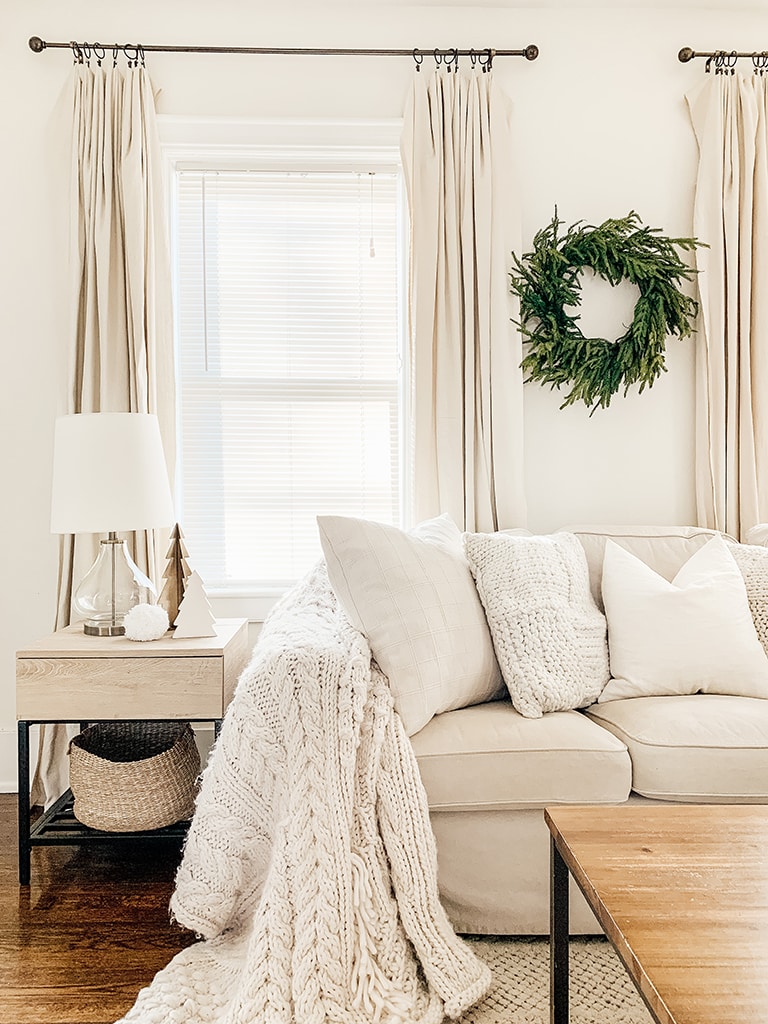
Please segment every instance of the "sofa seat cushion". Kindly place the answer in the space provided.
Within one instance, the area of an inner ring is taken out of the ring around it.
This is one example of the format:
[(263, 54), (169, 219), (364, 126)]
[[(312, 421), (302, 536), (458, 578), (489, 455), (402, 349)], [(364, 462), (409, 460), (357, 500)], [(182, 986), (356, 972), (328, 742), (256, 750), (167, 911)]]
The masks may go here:
[(684, 696), (638, 697), (594, 705), (582, 713), (611, 732), (627, 746), (632, 760), (632, 789), (649, 798), (685, 802), (765, 802), (768, 798), (768, 699), (712, 694), (693, 694)]
[(625, 745), (577, 711), (555, 711), (537, 719), (523, 718), (508, 701), (497, 701), (437, 715), (419, 732), (411, 737), (431, 810), (449, 811), (517, 809), (563, 803), (613, 803), (626, 801), (630, 791), (631, 764)]

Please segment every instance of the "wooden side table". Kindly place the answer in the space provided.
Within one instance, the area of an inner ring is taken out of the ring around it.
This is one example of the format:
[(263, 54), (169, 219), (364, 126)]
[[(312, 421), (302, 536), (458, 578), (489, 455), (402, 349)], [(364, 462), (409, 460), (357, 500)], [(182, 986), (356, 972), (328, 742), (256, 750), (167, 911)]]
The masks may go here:
[(16, 715), (18, 722), (18, 746), (19, 884), (29, 885), (31, 847), (35, 845), (60, 845), (141, 838), (167, 838), (183, 834), (184, 826), (133, 833), (107, 833), (88, 828), (73, 818), (71, 790), (65, 793), (30, 827), (29, 726), (40, 723), (81, 723), (160, 720), (212, 721), (217, 731), (249, 655), (247, 619), (222, 619), (215, 622), (215, 637), (175, 639), (171, 632), (156, 641), (136, 642), (120, 637), (86, 637), (80, 624), (61, 629), (16, 653)]

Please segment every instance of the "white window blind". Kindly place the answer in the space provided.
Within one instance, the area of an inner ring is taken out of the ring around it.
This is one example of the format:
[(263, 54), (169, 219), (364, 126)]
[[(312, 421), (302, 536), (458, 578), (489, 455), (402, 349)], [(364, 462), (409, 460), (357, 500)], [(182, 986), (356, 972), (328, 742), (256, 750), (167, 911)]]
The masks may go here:
[(354, 515), (398, 524), (401, 516), (401, 360), (400, 185), (398, 173), (358, 169), (352, 170), (283, 170), (177, 169), (175, 236), (178, 316), (180, 503), (182, 524), (193, 561), (210, 592), (252, 593), (285, 587), (305, 573), (321, 555), (315, 518), (319, 514)]

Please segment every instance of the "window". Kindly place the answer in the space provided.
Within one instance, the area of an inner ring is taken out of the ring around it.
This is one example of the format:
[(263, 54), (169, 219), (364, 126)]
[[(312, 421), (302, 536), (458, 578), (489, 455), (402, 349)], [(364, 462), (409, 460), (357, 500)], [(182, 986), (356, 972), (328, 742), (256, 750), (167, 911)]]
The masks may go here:
[(240, 155), (234, 167), (231, 158), (176, 161), (174, 179), (174, 242), (178, 343), (179, 465), (178, 490), (181, 521), (195, 565), (212, 594), (249, 594), (283, 589), (306, 572), (321, 555), (315, 517), (322, 513), (360, 516), (399, 524), (403, 505), (402, 428), (402, 187), (396, 152), (389, 161), (320, 148), (291, 156), (289, 151)]

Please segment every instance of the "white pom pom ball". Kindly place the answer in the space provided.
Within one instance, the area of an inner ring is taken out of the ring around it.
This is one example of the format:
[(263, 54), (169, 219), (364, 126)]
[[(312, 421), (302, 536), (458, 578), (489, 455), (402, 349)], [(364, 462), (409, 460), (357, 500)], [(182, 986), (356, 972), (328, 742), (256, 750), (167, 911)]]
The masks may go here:
[(129, 610), (124, 618), (125, 634), (126, 638), (135, 641), (150, 641), (162, 637), (169, 627), (169, 619), (166, 610), (160, 606), (144, 603), (140, 603)]

